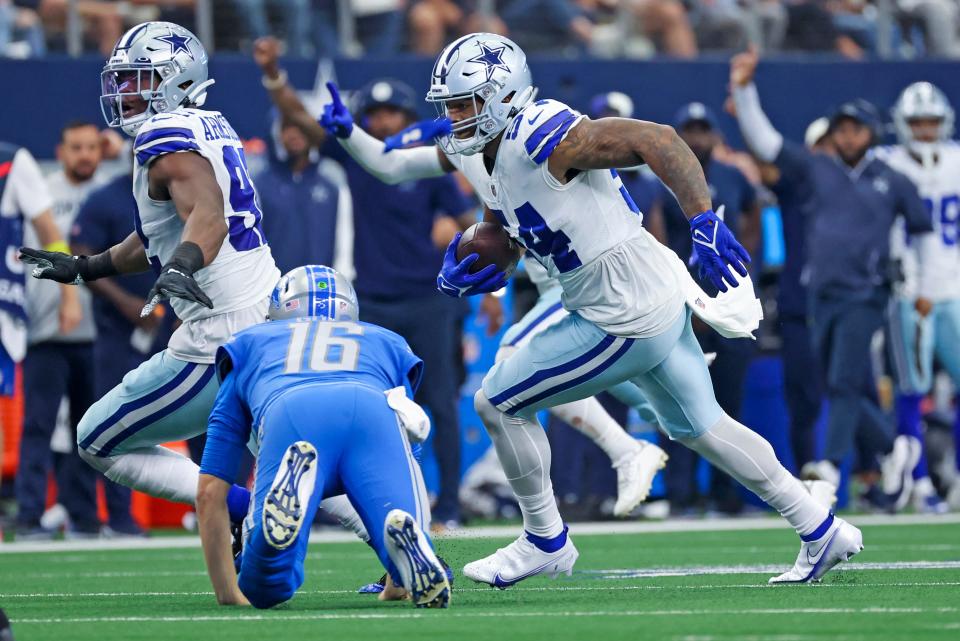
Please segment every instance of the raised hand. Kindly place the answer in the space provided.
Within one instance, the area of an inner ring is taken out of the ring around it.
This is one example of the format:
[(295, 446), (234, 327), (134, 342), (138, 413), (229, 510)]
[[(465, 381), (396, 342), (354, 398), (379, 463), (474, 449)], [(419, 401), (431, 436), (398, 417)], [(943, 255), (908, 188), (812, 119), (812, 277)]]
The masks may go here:
[(254, 43), (253, 48), (253, 56), (254, 60), (264, 73), (272, 77), (276, 75), (278, 71), (278, 61), (280, 53), (280, 42), (275, 38), (271, 36), (258, 38)]
[(470, 268), (479, 258), (479, 254), (473, 253), (465, 257), (462, 261), (458, 262), (456, 256), (457, 248), (462, 234), (458, 232), (448, 246), (445, 254), (442, 268), (437, 278), (437, 289), (446, 295), (457, 298), (483, 293), (491, 293), (500, 289), (506, 285), (507, 279), (507, 273), (498, 270), (495, 264), (488, 265), (474, 274), (469, 273)]
[(348, 138), (352, 132), (354, 124), (352, 115), (349, 110), (342, 101), (336, 84), (332, 82), (327, 82), (326, 85), (331, 95), (331, 103), (324, 105), (322, 114), (318, 122), (327, 132), (340, 138)]
[(746, 51), (733, 56), (730, 65), (730, 82), (733, 87), (742, 87), (747, 85), (753, 81), (756, 69), (759, 62), (759, 55), (756, 46), (751, 44)]

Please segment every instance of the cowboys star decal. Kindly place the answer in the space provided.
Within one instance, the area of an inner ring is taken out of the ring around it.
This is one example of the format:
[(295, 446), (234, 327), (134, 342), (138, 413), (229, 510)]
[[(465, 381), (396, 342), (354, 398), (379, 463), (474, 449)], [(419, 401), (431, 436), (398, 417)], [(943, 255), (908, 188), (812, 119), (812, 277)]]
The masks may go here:
[(172, 33), (166, 36), (159, 36), (154, 39), (165, 42), (169, 44), (171, 48), (171, 57), (181, 51), (187, 54), (193, 59), (193, 55), (187, 45), (192, 40), (192, 36), (183, 36)]
[(477, 42), (482, 53), (466, 61), (484, 65), (484, 69), (486, 73), (486, 80), (490, 81), (494, 72), (499, 69), (509, 72), (510, 70), (507, 64), (502, 60), (502, 56), (506, 48), (503, 45), (498, 48), (492, 48), (481, 42)]

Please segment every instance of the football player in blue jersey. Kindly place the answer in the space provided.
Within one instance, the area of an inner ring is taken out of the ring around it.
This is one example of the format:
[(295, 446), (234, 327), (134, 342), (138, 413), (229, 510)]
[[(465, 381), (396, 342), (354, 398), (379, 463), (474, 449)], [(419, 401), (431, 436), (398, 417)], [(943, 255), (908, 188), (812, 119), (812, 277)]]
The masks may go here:
[[(475, 397), (475, 406), (490, 435), (523, 514), (524, 532), (513, 543), (463, 568), (468, 577), (503, 589), (533, 575), (571, 573), (578, 554), (557, 507), (550, 479), (550, 446), (535, 415), (539, 410), (585, 398), (629, 380), (645, 395), (665, 432), (741, 482), (784, 516), (801, 538), (801, 550), (793, 567), (770, 582), (810, 582), (863, 549), (861, 532), (818, 503), (780, 463), (768, 441), (724, 413), (716, 401), (704, 357), (691, 329), (691, 313), (697, 314), (719, 331), (751, 331), (759, 320), (759, 308), (747, 276), (748, 254), (715, 212), (699, 161), (671, 127), (625, 118), (589, 119), (557, 100), (538, 100), (524, 52), (512, 41), (496, 34), (476, 33), (460, 37), (441, 52), (433, 68), (427, 100), (437, 105), (441, 118), (409, 128), (385, 144), (357, 127), (334, 90), (320, 122), (363, 167), (389, 183), (461, 170), (485, 205), (487, 221), (500, 223), (561, 285), (563, 307), (571, 314), (495, 365)], [(615, 169), (645, 164), (671, 189), (690, 222), (693, 245), (705, 276), (724, 294), (714, 299), (693, 291), (681, 261), (642, 228), (642, 215)], [(440, 292), (458, 297), (493, 291), (504, 286), (507, 276), (491, 264), (471, 274), (477, 253), (456, 261), (458, 236), (450, 245), (437, 281)], [(415, 141), (436, 138), (438, 146), (385, 152)], [(726, 320), (703, 315), (712, 304), (727, 308)]]
[[(406, 433), (409, 425), (427, 422), (426, 414), (411, 399), (422, 374), (422, 362), (399, 335), (373, 324), (358, 322), (357, 296), (348, 281), (328, 266), (303, 266), (284, 274), (271, 296), (268, 322), (240, 332), (218, 350), (216, 368), (221, 384), (209, 422), (198, 490), (197, 515), (208, 570), (219, 603), (269, 608), (290, 599), (303, 582), (309, 529), (322, 498), (345, 493), (358, 511), (378, 557), (396, 585), (404, 587), (417, 607), (448, 607), (451, 584), (425, 530), (428, 507), (423, 481)], [(244, 525), (244, 545), (237, 576), (232, 554), (227, 498), (242, 453), (252, 433), (258, 448), (254, 503)]]

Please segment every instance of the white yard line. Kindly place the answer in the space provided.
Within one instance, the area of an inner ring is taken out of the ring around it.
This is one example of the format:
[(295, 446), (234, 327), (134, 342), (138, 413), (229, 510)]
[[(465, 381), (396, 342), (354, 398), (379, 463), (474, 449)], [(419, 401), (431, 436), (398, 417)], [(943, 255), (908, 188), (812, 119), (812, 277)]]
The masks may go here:
[[(760, 530), (785, 530), (789, 528), (781, 518), (772, 517), (691, 520), (676, 519), (659, 522), (592, 522), (571, 524), (571, 533), (577, 535), (602, 535)], [(0, 553), (51, 552), (60, 553), (82, 551), (197, 548), (201, 545), (197, 536), (153, 538), (11, 543), (0, 544)], [(943, 515), (869, 515), (849, 516), (848, 520), (858, 526), (872, 526), (881, 525), (904, 526), (950, 524), (960, 524), (960, 513)], [(520, 525), (459, 528), (434, 537), (440, 539), (472, 539), (518, 536)], [(333, 543), (358, 541), (350, 532), (324, 529), (312, 532), (310, 543)]]
[(569, 617), (603, 618), (644, 617), (777, 615), (802, 614), (866, 614), (875, 615), (898, 614), (943, 614), (956, 613), (959, 608), (952, 607), (930, 608), (896, 608), (871, 607), (867, 608), (781, 608), (759, 609), (695, 609), (600, 611), (516, 612), (502, 610), (488, 611), (452, 611), (440, 613), (402, 612), (360, 613), (289, 613), (281, 611), (268, 614), (251, 614), (192, 616), (144, 616), (37, 618), (12, 619), (14, 625), (33, 624), (125, 623), (151, 622), (166, 623), (179, 623), (253, 621), (365, 620), (372, 619), (393, 620), (431, 618), (438, 616), (445, 618), (546, 618)]
[[(692, 591), (736, 589), (790, 590), (797, 587), (769, 585), (764, 582), (733, 584), (655, 585), (620, 585), (607, 583), (585, 586), (567, 586), (562, 580), (541, 586), (512, 586), (509, 592), (582, 592), (639, 591)], [(109, 592), (58, 592), (52, 593), (34, 592), (0, 593), (0, 599), (93, 598), (138, 597), (142, 596), (157, 597), (212, 596), (213, 591), (146, 591), (142, 592), (113, 591)], [(798, 589), (857, 589), (877, 587), (903, 587), (960, 588), (960, 581), (914, 581), (908, 582), (874, 583), (829, 583), (813, 584)], [(357, 590), (331, 590), (316, 589), (297, 591), (302, 595), (336, 595), (355, 594)], [(454, 587), (455, 592), (490, 592), (492, 588), (468, 583), (468, 587)], [(677, 573), (645, 576), (693, 576)], [(708, 573), (701, 572), (702, 568), (695, 568), (697, 577)], [(759, 573), (769, 574), (782, 568)], [(635, 578), (625, 576), (605, 578)], [(722, 571), (714, 574), (730, 574)], [(873, 567), (868, 569), (886, 569)], [(834, 572), (843, 572), (839, 569)]]

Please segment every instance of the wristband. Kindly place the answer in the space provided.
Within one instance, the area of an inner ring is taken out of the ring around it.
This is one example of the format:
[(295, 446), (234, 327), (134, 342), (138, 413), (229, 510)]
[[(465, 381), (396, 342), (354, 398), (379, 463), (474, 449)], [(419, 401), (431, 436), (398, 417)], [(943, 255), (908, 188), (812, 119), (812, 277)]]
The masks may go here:
[(63, 253), (70, 255), (71, 251), (69, 246), (66, 242), (62, 240), (58, 240), (47, 244), (42, 248), (46, 251)]
[(284, 87), (288, 81), (288, 75), (286, 71), (282, 69), (280, 69), (276, 78), (271, 78), (265, 74), (261, 76), (261, 83), (263, 87), (270, 91), (278, 90)]
[(100, 278), (118, 275), (119, 273), (114, 264), (109, 250), (91, 257), (81, 256), (77, 258), (77, 272), (86, 283)]
[(197, 271), (204, 267), (204, 257), (202, 251), (198, 245), (190, 241), (184, 241), (174, 251), (170, 259), (164, 267), (164, 271), (171, 267), (175, 267), (191, 276)]

